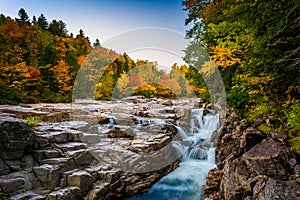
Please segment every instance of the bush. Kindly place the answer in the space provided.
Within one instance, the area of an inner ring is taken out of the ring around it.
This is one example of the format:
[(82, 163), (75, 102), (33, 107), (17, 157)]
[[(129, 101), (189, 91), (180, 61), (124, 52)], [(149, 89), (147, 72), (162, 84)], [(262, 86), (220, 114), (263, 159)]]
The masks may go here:
[(238, 110), (239, 113), (243, 113), (248, 105), (250, 100), (247, 93), (245, 92), (243, 92), (237, 88), (232, 88), (228, 93), (227, 95), (228, 101), (227, 101), (229, 106)]
[(300, 106), (299, 104), (296, 104), (292, 105), (286, 112), (285, 110), (285, 115), (288, 123), (294, 127), (294, 128), (299, 129), (300, 129)]
[(38, 117), (34, 116), (30, 117), (27, 117), (26, 119), (26, 123), (30, 131), (34, 131), (38, 125), (39, 124), (39, 120)]

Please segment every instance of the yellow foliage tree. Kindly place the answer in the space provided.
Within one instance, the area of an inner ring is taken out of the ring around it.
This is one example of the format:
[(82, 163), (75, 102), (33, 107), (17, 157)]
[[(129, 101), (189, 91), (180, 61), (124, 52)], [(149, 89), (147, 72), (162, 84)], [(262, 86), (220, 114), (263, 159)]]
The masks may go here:
[(58, 83), (59, 92), (62, 93), (68, 92), (73, 89), (72, 82), (71, 83), (73, 75), (71, 72), (71, 67), (67, 65), (66, 64), (63, 60), (59, 60), (57, 65), (53, 66), (50, 70), (53, 71), (55, 78), (57, 85)]
[(28, 70), (28, 67), (25, 62), (22, 62), (15, 65), (0, 65), (0, 84), (3, 84), (10, 85), (8, 86), (17, 90), (22, 90), (24, 85), (24, 84), (30, 76), (30, 74)]
[(224, 47), (219, 46), (215, 46), (211, 48), (211, 59), (215, 62), (216, 66), (220, 67), (221, 69), (225, 69), (234, 65), (241, 62), (241, 60), (234, 55), (234, 53), (230, 50)]

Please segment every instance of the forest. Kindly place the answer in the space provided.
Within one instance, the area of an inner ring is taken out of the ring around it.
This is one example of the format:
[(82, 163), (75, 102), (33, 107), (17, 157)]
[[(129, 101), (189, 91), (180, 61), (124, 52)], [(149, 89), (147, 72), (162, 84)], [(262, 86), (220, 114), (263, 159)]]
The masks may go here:
[(197, 43), (203, 44), (220, 71), (226, 88), (227, 96), (227, 102), (230, 108), (235, 109), (241, 116), (246, 118), (261, 130), (268, 133), (275, 131), (281, 132), (289, 134), (289, 141), (294, 149), (300, 152), (300, 107), (299, 103), (300, 91), (300, 0), (281, 1), (269, 0), (265, 1), (259, 0), (254, 1), (240, 0), (235, 1), (227, 0), (215, 0), (211, 1), (203, 0), (185, 0), (183, 3), (184, 9), (189, 13), (185, 24), (191, 24), (192, 28), (187, 31), (187, 36)]
[[(275, 130), (289, 134), (289, 142), (294, 149), (300, 152), (300, 107), (299, 103), (300, 89), (300, 0), (282, 1), (269, 0), (265, 1), (258, 0), (254, 1), (240, 0), (236, 1), (222, 0), (185, 0), (182, 4), (188, 15), (185, 23), (193, 26), (185, 35), (192, 40), (191, 44), (201, 44), (209, 53), (217, 68), (211, 68), (207, 64), (204, 72), (208, 77), (212, 71), (218, 69), (221, 73), (225, 85), (228, 106), (257, 126), (259, 130), (270, 133)], [(24, 9), (20, 9), (17, 18), (13, 19), (8, 16), (0, 15), (0, 104), (9, 104), (48, 102), (71, 102), (75, 79), (80, 82), (77, 90), (79, 97), (92, 97), (98, 100), (110, 100), (113, 96), (118, 98), (132, 94), (150, 97), (176, 98), (182, 96), (188, 97), (194, 94), (202, 98), (209, 99), (209, 94), (200, 73), (194, 65), (186, 58), (187, 65), (178, 66), (174, 64), (168, 73), (159, 69), (154, 61), (132, 60), (125, 52), (119, 53), (101, 46), (98, 39), (92, 44), (82, 29), (76, 36), (68, 32), (66, 25), (62, 20), (56, 20), (48, 21), (44, 15), (30, 19)], [(100, 64), (104, 69), (100, 74), (89, 67), (93, 55), (98, 56), (108, 62)], [(79, 75), (77, 71), (82, 67)]]
[[(181, 66), (173, 65), (170, 74), (158, 69), (156, 62), (138, 60), (135, 63), (126, 53), (120, 54), (112, 50), (101, 47), (100, 43), (98, 39), (92, 45), (89, 39), (82, 30), (75, 36), (66, 29), (66, 24), (61, 20), (52, 20), (50, 23), (42, 13), (38, 18), (29, 19), (27, 12), (21, 8), (18, 13), (19, 18), (12, 19), (1, 14), (0, 19), (0, 39), (1, 43), (0, 72), (1, 104), (7, 104), (49, 102), (71, 102), (72, 96), (72, 92), (77, 74), (80, 67), (82, 73), (77, 77), (80, 82), (78, 91), (82, 98), (89, 97), (101, 100), (110, 100), (115, 87), (115, 94), (117, 98), (126, 95), (143, 95), (147, 97), (168, 97), (175, 98), (175, 96), (186, 95), (195, 92), (203, 97), (208, 95), (205, 89), (205, 85), (193, 67)], [(95, 67), (95, 61), (103, 62), (99, 66), (105, 69), (102, 76), (97, 76), (91, 66)], [(188, 77), (188, 82), (182, 77)], [(108, 62), (103, 66), (104, 60)], [(128, 73), (130, 70), (130, 78)], [(176, 91), (175, 95), (172, 91)]]

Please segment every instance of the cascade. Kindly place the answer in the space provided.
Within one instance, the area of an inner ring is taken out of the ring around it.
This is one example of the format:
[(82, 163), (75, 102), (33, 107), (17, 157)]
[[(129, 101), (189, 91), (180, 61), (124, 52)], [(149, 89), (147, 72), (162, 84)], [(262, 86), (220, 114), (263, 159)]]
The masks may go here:
[(216, 130), (219, 126), (219, 114), (206, 110), (205, 117), (203, 114), (204, 109), (191, 109), (190, 130), (197, 130), (197, 133), (187, 133), (181, 126), (176, 126), (177, 132), (180, 136), (181, 140), (172, 141), (173, 148), (176, 149), (181, 158), (180, 166), (172, 172), (153, 185), (149, 191), (141, 195), (130, 198), (130, 200), (154, 200), (174, 199), (197, 200), (201, 198), (201, 188), (205, 187), (207, 173), (211, 169), (215, 167), (215, 148), (210, 141), (211, 136), (214, 130)]

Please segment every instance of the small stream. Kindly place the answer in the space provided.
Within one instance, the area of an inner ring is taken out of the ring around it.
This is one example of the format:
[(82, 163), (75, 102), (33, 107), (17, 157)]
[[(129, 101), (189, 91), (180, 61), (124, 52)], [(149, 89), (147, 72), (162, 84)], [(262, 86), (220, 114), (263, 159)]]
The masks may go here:
[(152, 187), (148, 192), (128, 199), (129, 200), (166, 200), (170, 199), (191, 200), (198, 200), (201, 198), (201, 194), (206, 182), (206, 177), (209, 170), (215, 167), (215, 149), (213, 145), (210, 141), (211, 136), (214, 130), (216, 130), (219, 126), (219, 114), (214, 112), (205, 110), (201, 108), (201, 109), (191, 109), (190, 131), (185, 130), (179, 126), (176, 126), (178, 134), (181, 136), (182, 141), (172, 141), (173, 146), (181, 156), (180, 166), (172, 172), (160, 180), (155, 184)]

